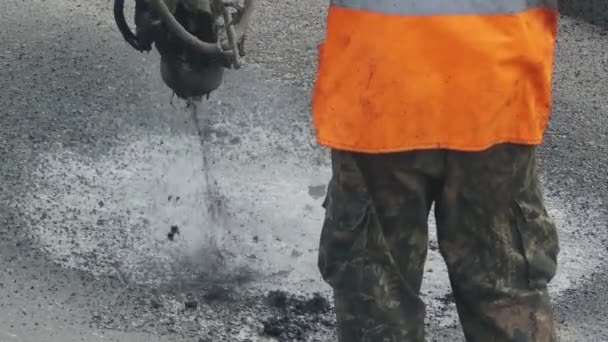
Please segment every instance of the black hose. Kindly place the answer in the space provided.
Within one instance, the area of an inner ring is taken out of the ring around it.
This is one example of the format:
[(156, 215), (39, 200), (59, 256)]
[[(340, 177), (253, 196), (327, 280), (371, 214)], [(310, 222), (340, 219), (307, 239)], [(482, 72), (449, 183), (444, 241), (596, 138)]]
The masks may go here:
[(114, 5), (113, 9), (115, 22), (116, 22), (117, 26), (123, 37), (132, 47), (141, 52), (146, 51), (150, 51), (152, 47), (143, 47), (140, 43), (136, 35), (132, 32), (127, 23), (124, 16), (124, 0), (114, 0)]

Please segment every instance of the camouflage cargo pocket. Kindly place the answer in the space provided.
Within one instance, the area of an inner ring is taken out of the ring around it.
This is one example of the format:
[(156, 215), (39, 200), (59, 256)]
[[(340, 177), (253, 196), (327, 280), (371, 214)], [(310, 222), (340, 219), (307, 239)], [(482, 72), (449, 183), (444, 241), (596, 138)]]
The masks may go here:
[(533, 289), (544, 289), (547, 285), (555, 276), (557, 269), (557, 260), (560, 248), (556, 226), (544, 207), (540, 194), (537, 192), (518, 198), (516, 201), (517, 210), (519, 214), (517, 218), (517, 228), (520, 235), (524, 250), (524, 254), (527, 264), (529, 286)]
[(364, 193), (356, 192), (346, 192), (333, 179), (329, 186), (327, 195), (323, 205), (326, 210), (325, 218), (321, 234), (318, 261), (318, 266), (323, 279), (334, 288), (343, 288), (351, 281), (356, 272), (356, 264), (360, 262), (365, 254), (367, 225), (370, 209), (370, 204)]

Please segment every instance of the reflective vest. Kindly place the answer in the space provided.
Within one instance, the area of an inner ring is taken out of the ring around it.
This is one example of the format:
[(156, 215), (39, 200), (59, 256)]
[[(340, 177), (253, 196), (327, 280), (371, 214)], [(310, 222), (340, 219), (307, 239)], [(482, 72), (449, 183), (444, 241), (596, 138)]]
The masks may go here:
[(554, 53), (558, 21), (557, 0), (332, 0), (328, 14), (326, 40), (320, 45), (318, 74), (313, 95), (313, 120), (319, 143), (327, 147), (350, 151), (376, 153), (405, 151), (419, 149), (448, 149), (466, 151), (480, 151), (499, 143), (541, 144), (551, 111)]

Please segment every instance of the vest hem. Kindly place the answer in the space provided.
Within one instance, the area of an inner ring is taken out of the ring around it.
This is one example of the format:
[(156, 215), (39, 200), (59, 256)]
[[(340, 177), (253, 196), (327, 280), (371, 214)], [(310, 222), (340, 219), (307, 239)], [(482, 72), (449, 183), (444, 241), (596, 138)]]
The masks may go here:
[(380, 154), (385, 153), (393, 153), (408, 152), (420, 150), (450, 150), (464, 152), (481, 152), (489, 149), (496, 145), (507, 144), (513, 144), (537, 146), (543, 144), (543, 138), (537, 139), (527, 139), (507, 138), (497, 139), (491, 142), (480, 144), (471, 144), (473, 145), (450, 143), (424, 143), (409, 145), (390, 147), (363, 147), (331, 141), (323, 138), (317, 137), (317, 143), (322, 146), (327, 148), (344, 151), (358, 153)]

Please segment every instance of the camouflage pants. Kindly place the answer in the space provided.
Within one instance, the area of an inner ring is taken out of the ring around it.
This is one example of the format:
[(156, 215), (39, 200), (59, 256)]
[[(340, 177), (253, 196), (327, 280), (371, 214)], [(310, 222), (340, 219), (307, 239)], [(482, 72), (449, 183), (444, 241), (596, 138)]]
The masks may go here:
[(434, 202), (440, 252), (447, 265), (452, 290), (466, 339), (470, 342), (555, 342), (554, 322), (547, 285), (556, 273), (559, 244), (555, 226), (545, 210), (536, 165), (536, 151), (535, 147), (504, 144), (482, 152), (470, 153), (439, 150), (372, 155), (332, 151), (333, 174), (325, 201), (326, 217), (321, 236), (318, 263), (322, 276), (333, 289), (338, 322), (338, 334), (340, 342), (421, 342), (425, 340), (424, 326), (425, 306), (419, 295), (428, 245), (428, 215)]

